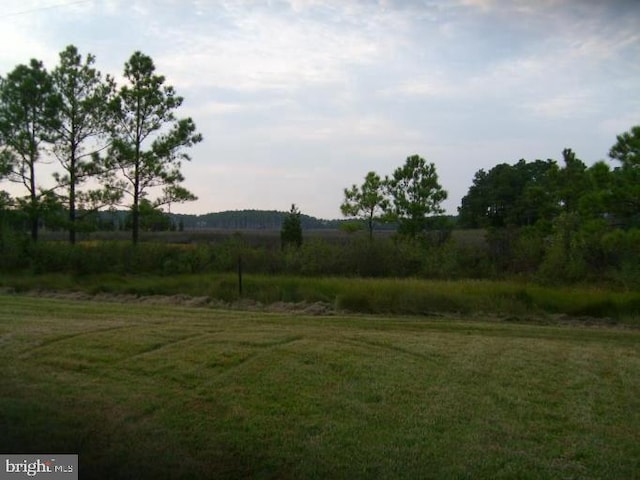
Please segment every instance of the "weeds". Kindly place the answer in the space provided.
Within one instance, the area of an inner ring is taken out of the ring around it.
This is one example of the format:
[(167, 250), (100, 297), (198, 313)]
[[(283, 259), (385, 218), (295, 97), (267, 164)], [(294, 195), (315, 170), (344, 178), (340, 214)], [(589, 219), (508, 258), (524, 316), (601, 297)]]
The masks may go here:
[(243, 277), (243, 296), (239, 296), (238, 277), (234, 274), (132, 275), (105, 274), (97, 275), (68, 275), (64, 274), (30, 275), (4, 275), (0, 282), (0, 286), (18, 291), (78, 291), (93, 295), (105, 293), (141, 296), (158, 295), (185, 295), (232, 303), (243, 299), (266, 304), (281, 302), (320, 302), (332, 305), (334, 309), (360, 313), (424, 315), (442, 313), (512, 316), (565, 315), (577, 318), (586, 317), (628, 324), (640, 324), (640, 292), (619, 292), (589, 287), (572, 287), (560, 288), (513, 282), (480, 280), (454, 281), (412, 279), (376, 279), (261, 275), (249, 274)]

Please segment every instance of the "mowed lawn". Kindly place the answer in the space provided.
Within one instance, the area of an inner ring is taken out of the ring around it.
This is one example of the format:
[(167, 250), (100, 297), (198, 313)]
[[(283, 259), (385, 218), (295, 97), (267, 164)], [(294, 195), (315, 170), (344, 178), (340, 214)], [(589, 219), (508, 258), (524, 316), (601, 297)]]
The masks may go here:
[(0, 451), (6, 453), (78, 453), (81, 478), (137, 479), (156, 478), (369, 478), (637, 478), (640, 474), (640, 330), (598, 326), (521, 324), (448, 318), (359, 316), (310, 316), (134, 304), (105, 303), (0, 295)]

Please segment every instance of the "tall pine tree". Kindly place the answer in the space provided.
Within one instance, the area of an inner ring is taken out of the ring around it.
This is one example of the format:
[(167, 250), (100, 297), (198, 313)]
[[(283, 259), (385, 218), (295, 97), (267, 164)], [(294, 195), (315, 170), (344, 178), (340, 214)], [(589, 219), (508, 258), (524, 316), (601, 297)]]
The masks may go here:
[(166, 85), (164, 76), (157, 75), (151, 58), (138, 51), (125, 64), (124, 74), (127, 84), (120, 88), (113, 105), (113, 111), (116, 121), (113, 141), (110, 151), (110, 163), (121, 173), (115, 186), (131, 197), (132, 231), (132, 242), (138, 244), (140, 225), (140, 201), (148, 195), (150, 190), (157, 187), (163, 189), (163, 195), (152, 202), (155, 207), (166, 203), (194, 200), (195, 196), (180, 185), (184, 178), (180, 170), (182, 160), (191, 160), (183, 150), (203, 140), (191, 118), (177, 119), (174, 112), (182, 105), (183, 98), (176, 95), (174, 88)]

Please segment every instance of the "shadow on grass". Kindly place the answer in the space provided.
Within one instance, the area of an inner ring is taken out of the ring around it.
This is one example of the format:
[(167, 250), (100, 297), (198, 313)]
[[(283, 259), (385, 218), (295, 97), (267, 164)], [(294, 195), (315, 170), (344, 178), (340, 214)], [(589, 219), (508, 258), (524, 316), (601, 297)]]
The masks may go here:
[(194, 427), (187, 422), (179, 429), (164, 428), (164, 422), (180, 422), (182, 420), (152, 413), (131, 418), (122, 413), (114, 414), (115, 406), (104, 403), (97, 408), (93, 403), (90, 410), (72, 402), (47, 401), (43, 399), (10, 397), (3, 395), (0, 405), (0, 451), (10, 454), (28, 454), (47, 453), (79, 455), (79, 479), (133, 479), (260, 478), (296, 478), (289, 468), (260, 453), (250, 442), (240, 446), (226, 441), (214, 430), (209, 431), (201, 446), (195, 445), (190, 430)]

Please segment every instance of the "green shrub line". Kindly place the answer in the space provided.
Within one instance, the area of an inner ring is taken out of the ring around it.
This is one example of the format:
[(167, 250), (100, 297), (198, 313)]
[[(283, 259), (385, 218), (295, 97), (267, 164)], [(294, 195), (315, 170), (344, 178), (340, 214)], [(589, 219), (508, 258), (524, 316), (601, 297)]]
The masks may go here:
[(444, 243), (429, 240), (405, 241), (391, 237), (370, 239), (356, 235), (330, 239), (310, 237), (298, 248), (284, 248), (241, 234), (230, 235), (217, 241), (180, 244), (147, 240), (134, 247), (129, 241), (107, 240), (83, 241), (76, 245), (53, 240), (34, 243), (17, 236), (1, 236), (0, 286), (19, 291), (32, 290), (79, 291), (89, 294), (125, 294), (139, 296), (166, 295), (184, 295), (231, 303), (240, 300), (237, 273), (240, 260), (244, 274), (242, 298), (265, 304), (284, 302), (321, 302), (334, 309), (354, 312), (425, 315), (434, 313), (489, 314), (520, 316), (533, 315), (563, 315), (604, 319), (611, 322), (634, 323), (640, 314), (640, 260), (635, 242), (636, 230), (608, 236), (607, 252), (617, 252), (606, 269), (599, 262), (565, 264), (557, 251), (535, 269), (520, 249), (511, 254), (506, 246), (511, 240), (500, 237), (498, 241), (489, 234), (484, 242), (478, 232), (459, 232)]
[(453, 231), (448, 238), (430, 234), (414, 241), (391, 235), (379, 236), (372, 241), (362, 235), (308, 236), (300, 247), (281, 248), (277, 238), (253, 232), (203, 236), (186, 243), (173, 243), (183, 237), (167, 236), (163, 240), (151, 239), (136, 246), (121, 240), (85, 240), (75, 245), (53, 240), (33, 242), (8, 230), (0, 231), (0, 272), (61, 273), (82, 275), (93, 274), (141, 274), (173, 276), (183, 274), (227, 273), (236, 271), (241, 258), (245, 273), (293, 276), (325, 277), (329, 276), (367, 278), (413, 278), (447, 280), (465, 280), (470, 279), (503, 280), (517, 279), (543, 285), (557, 285), (588, 284), (626, 290), (640, 290), (640, 229), (610, 232), (603, 227), (598, 234), (587, 240), (565, 244), (557, 238), (530, 229), (490, 231)]
[(550, 287), (517, 282), (480, 280), (428, 280), (412, 278), (392, 279), (287, 276), (254, 274), (244, 275), (242, 297), (239, 292), (237, 274), (182, 274), (173, 276), (100, 274), (96, 275), (45, 274), (39, 275), (21, 274), (5, 275), (0, 281), (0, 287), (16, 292), (43, 291), (82, 292), (91, 295), (173, 296), (204, 297), (210, 301), (233, 303), (242, 300), (250, 300), (265, 305), (281, 302), (294, 303), (322, 303), (336, 310), (358, 313), (426, 315), (445, 313), (453, 313), (471, 316), (488, 314), (520, 317), (550, 315), (561, 315), (584, 319), (593, 318), (612, 323), (638, 324), (640, 316), (640, 292), (623, 292), (591, 287)]

